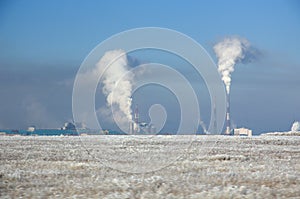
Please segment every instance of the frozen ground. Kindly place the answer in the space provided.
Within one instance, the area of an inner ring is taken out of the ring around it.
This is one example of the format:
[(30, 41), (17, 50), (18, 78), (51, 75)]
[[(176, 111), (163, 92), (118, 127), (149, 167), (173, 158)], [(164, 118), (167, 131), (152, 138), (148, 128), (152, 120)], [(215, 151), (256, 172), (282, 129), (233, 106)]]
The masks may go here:
[(145, 198), (153, 199), (158, 198), (271, 198), (300, 198), (300, 137), (271, 136), (245, 137), (213, 136), (145, 136), (141, 137), (121, 136), (106, 136), (66, 137), (14, 137), (0, 136), (0, 198), (43, 198), (47, 197), (62, 198)]

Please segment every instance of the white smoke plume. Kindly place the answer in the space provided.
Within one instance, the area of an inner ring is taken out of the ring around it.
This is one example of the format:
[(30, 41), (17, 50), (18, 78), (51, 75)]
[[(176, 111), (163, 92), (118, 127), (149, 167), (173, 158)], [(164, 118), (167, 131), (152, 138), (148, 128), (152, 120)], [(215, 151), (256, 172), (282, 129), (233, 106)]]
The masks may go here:
[(292, 132), (298, 132), (299, 131), (300, 133), (300, 122), (296, 121), (295, 121), (292, 126), (291, 129)]
[(131, 107), (132, 103), (131, 94), (132, 96), (133, 80), (133, 74), (129, 71), (130, 69), (129, 62), (125, 51), (120, 49), (118, 50), (107, 51), (97, 64), (97, 72), (101, 72), (102, 76), (100, 80), (103, 85), (102, 91), (106, 98), (106, 103), (108, 109), (113, 107), (114, 113), (113, 111), (115, 121), (124, 128), (128, 127), (129, 122), (132, 121), (132, 111)]
[(247, 62), (252, 61), (249, 59), (254, 59), (255, 55), (254, 51), (250, 49), (250, 43), (245, 39), (237, 37), (230, 37), (226, 38), (222, 41), (216, 44), (213, 48), (215, 52), (218, 59), (218, 70), (222, 77), (222, 79), (226, 87), (226, 90), (229, 95), (230, 90), (231, 80), (231, 74), (234, 70), (234, 65), (235, 67), (236, 63), (243, 62)]

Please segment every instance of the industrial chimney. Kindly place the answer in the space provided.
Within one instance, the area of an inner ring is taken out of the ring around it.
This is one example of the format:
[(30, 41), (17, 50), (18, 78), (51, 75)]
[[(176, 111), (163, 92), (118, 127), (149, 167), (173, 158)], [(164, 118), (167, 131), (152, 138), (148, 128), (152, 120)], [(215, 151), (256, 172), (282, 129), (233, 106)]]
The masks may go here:
[(136, 105), (134, 112), (134, 128), (133, 126), (134, 130), (134, 134), (138, 134), (140, 132), (139, 123), (139, 116), (138, 105)]
[(230, 135), (231, 131), (230, 126), (231, 126), (230, 117), (230, 100), (229, 93), (227, 93), (227, 98), (226, 113), (226, 126), (225, 135)]
[(135, 106), (134, 114), (133, 118), (134, 118), (133, 120), (129, 122), (129, 134), (138, 134), (140, 132), (139, 121), (139, 116), (138, 105)]

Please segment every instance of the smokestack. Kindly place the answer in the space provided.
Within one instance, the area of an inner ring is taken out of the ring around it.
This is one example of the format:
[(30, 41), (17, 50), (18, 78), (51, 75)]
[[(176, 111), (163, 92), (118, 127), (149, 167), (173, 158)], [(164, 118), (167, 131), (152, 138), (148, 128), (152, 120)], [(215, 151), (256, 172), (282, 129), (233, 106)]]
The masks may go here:
[(140, 132), (139, 123), (139, 116), (138, 105), (136, 105), (134, 113), (134, 116), (133, 129), (134, 134), (138, 134)]
[(231, 127), (230, 116), (230, 88), (232, 79), (231, 78), (231, 73), (234, 72), (234, 68), (236, 64), (241, 62), (245, 64), (250, 62), (256, 59), (260, 54), (258, 50), (251, 47), (249, 41), (245, 39), (238, 37), (229, 37), (216, 44), (213, 48), (215, 52), (218, 59), (218, 70), (226, 87), (227, 98), (226, 117), (226, 127), (225, 134), (229, 136), (231, 132), (230, 125)]
[(226, 135), (230, 135), (231, 131), (230, 126), (231, 126), (230, 117), (230, 100), (229, 93), (227, 93), (227, 98), (226, 113), (226, 128), (225, 133)]
[(134, 120), (137, 125), (139, 121), (139, 114), (138, 109), (138, 105), (135, 106), (134, 116)]
[(129, 134), (132, 134), (130, 135), (134, 134), (134, 123), (135, 122), (131, 121), (129, 123)]

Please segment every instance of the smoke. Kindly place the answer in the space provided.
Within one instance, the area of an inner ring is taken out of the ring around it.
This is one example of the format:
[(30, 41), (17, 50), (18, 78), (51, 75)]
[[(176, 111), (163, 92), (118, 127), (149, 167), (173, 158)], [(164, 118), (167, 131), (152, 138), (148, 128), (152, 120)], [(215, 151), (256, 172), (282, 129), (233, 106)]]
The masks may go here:
[(300, 122), (296, 121), (295, 121), (292, 126), (291, 129), (292, 132), (296, 132), (300, 131)]
[(204, 120), (203, 122), (200, 118), (199, 123), (199, 124), (203, 130), (203, 131), (205, 134), (209, 134), (209, 133), (204, 122)]
[[(132, 103), (131, 94), (132, 96), (133, 83), (133, 79), (134, 75), (130, 71), (130, 64), (127, 56), (125, 51), (120, 49), (118, 50), (107, 51), (97, 64), (96, 69), (97, 71), (102, 73), (101, 82), (103, 86), (102, 91), (106, 98), (106, 104), (107, 108), (112, 108), (115, 120), (120, 126), (124, 128), (128, 127), (129, 122), (132, 121), (132, 111), (131, 107)], [(102, 108), (101, 112), (105, 112)]]
[(257, 59), (259, 53), (255, 48), (251, 47), (249, 41), (243, 38), (237, 37), (227, 37), (222, 41), (216, 44), (213, 48), (215, 52), (218, 59), (218, 70), (222, 77), (222, 79), (226, 87), (226, 90), (229, 95), (230, 90), (231, 80), (231, 74), (234, 70), (234, 66), (238, 63), (240, 63), (240, 62), (245, 64), (253, 61)]

